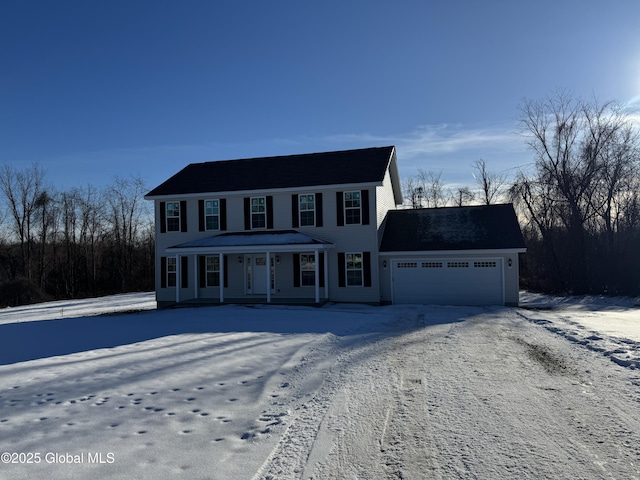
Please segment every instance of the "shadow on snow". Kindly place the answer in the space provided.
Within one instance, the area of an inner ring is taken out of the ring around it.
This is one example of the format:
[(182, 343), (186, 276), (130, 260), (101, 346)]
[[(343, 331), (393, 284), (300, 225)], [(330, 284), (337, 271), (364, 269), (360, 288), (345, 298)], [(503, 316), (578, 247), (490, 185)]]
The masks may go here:
[(112, 348), (164, 337), (184, 334), (262, 332), (284, 335), (297, 334), (333, 334), (339, 337), (381, 335), (393, 335), (432, 325), (458, 322), (487, 310), (479, 307), (438, 307), (416, 306), (388, 307), (346, 306), (327, 306), (323, 308), (303, 307), (259, 306), (250, 307), (231, 305), (227, 306), (148, 311), (130, 314), (121, 314), (0, 324), (0, 365), (4, 365), (106, 348)]

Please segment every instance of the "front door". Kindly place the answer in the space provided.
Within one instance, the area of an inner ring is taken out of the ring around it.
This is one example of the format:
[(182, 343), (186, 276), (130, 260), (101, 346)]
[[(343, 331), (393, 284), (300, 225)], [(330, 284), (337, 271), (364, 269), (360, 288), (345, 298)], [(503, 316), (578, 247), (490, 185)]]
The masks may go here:
[(267, 294), (266, 263), (266, 256), (254, 256), (254, 270), (253, 275), (254, 279), (253, 290), (253, 294)]
[[(246, 257), (247, 273), (247, 293), (261, 295), (259, 294), (266, 295), (267, 291), (267, 274), (266, 255), (249, 255)], [(271, 288), (274, 292), (275, 285), (274, 256), (271, 255)]]

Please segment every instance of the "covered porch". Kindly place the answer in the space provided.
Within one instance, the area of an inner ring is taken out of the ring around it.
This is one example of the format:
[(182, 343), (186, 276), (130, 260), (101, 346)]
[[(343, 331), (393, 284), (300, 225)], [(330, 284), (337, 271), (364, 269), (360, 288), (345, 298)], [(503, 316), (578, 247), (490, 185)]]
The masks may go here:
[(164, 253), (170, 258), (175, 258), (176, 273), (175, 304), (271, 303), (286, 304), (320, 304), (329, 300), (329, 283), (326, 279), (329, 268), (328, 251), (336, 247), (332, 243), (292, 230), (286, 231), (229, 233), (198, 239), (167, 248)]

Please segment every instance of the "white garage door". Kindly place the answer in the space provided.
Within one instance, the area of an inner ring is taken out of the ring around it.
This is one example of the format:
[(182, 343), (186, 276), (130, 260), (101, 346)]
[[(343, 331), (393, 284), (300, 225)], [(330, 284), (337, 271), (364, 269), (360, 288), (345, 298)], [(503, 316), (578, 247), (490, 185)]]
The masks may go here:
[(393, 260), (392, 267), (393, 303), (402, 303), (433, 304), (448, 305), (500, 305), (504, 303), (503, 292), (502, 259), (426, 259)]

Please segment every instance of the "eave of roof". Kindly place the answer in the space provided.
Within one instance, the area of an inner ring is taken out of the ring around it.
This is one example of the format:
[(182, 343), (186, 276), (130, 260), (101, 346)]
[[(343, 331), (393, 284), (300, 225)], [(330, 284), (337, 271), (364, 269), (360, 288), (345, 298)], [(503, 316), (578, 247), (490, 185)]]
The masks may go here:
[(466, 255), (480, 255), (522, 253), (526, 253), (526, 248), (507, 248), (485, 249), (467, 249), (461, 250), (457, 249), (441, 250), (398, 251), (383, 251), (379, 252), (380, 256), (390, 257), (395, 256), (414, 256), (418, 255), (425, 256), (438, 256), (440, 257), (455, 254), (463, 253)]

